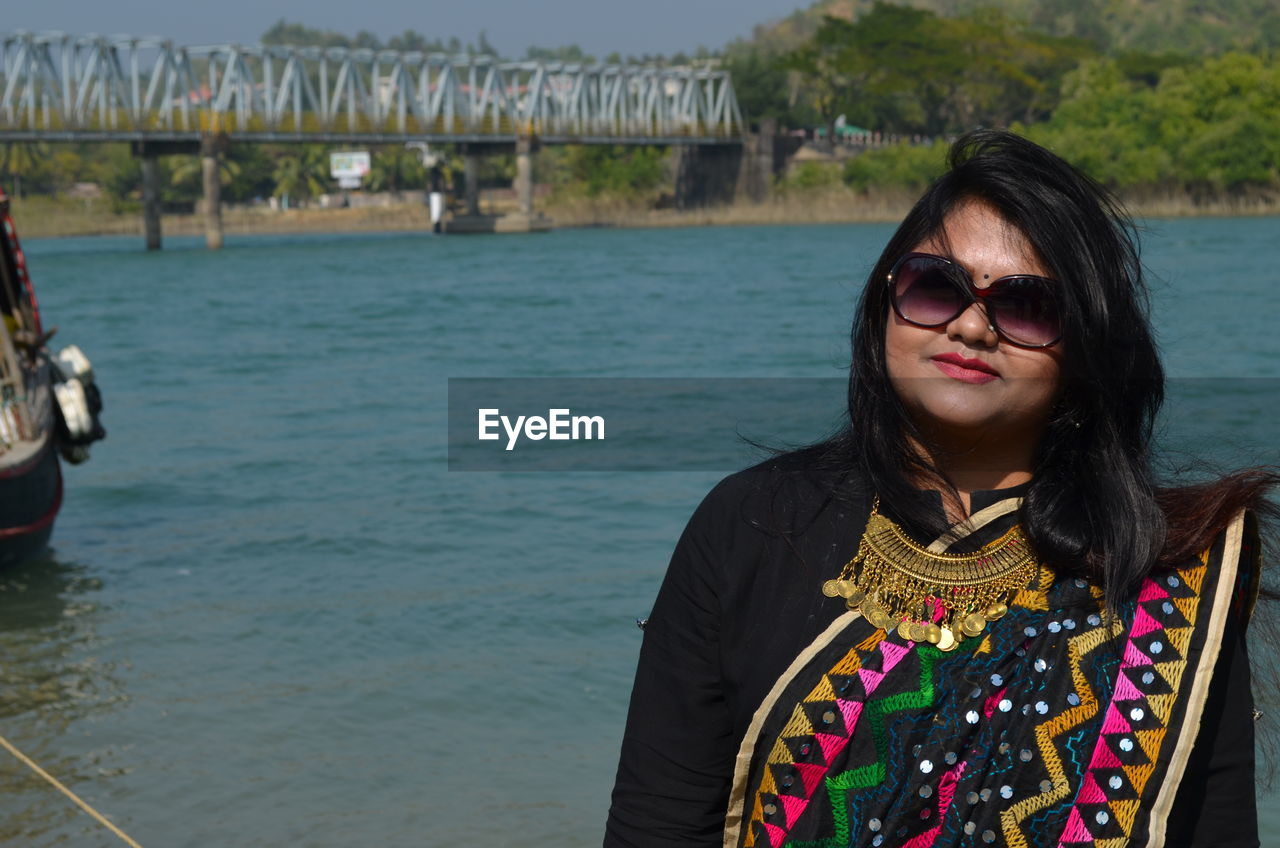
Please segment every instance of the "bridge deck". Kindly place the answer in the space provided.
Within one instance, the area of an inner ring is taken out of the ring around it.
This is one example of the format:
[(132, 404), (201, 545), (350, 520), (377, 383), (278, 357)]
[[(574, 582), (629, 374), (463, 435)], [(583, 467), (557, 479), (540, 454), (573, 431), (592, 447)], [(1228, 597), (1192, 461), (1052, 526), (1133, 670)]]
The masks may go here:
[(519, 137), (535, 136), (543, 143), (632, 144), (740, 144), (744, 128), (729, 74), (719, 70), (530, 62), (504, 63), (488, 58), (356, 49), (225, 45), (183, 48), (162, 40), (24, 33), (0, 36), (0, 140), (192, 142), (208, 135), (225, 135), (241, 141), (367, 143), (415, 141), (509, 144)]

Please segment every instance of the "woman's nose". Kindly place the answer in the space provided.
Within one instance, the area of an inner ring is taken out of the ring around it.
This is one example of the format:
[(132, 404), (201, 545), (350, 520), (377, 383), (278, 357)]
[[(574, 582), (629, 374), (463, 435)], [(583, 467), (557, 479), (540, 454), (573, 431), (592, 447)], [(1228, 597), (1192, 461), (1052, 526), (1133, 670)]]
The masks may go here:
[(987, 314), (985, 304), (974, 302), (949, 323), (946, 329), (949, 338), (962, 341), (977, 347), (994, 347), (998, 340), (998, 335)]

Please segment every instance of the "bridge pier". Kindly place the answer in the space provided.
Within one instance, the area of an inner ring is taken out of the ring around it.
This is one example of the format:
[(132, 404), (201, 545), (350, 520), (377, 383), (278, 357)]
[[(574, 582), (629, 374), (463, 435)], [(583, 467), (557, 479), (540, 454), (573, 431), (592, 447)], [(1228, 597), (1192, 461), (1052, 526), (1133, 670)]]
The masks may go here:
[(220, 250), (223, 246), (223, 226), (220, 196), (220, 170), (222, 149), (225, 145), (223, 138), (207, 134), (202, 140), (200, 152), (202, 163), (203, 191), (203, 199), (206, 245), (209, 250)]
[(514, 185), (521, 215), (533, 216), (533, 203), (532, 140), (527, 136), (517, 137), (516, 146), (516, 172)]
[(480, 216), (479, 193), (479, 177), (480, 155), (468, 149), (464, 157), (464, 195), (467, 216)]
[(142, 152), (141, 159), (142, 191), (145, 241), (147, 251), (156, 251), (161, 249), (162, 243), (160, 195), (158, 165), (158, 157), (154, 149)]
[(518, 208), (513, 214), (481, 214), (479, 200), (479, 169), (481, 157), (486, 154), (511, 153), (513, 148), (511, 142), (464, 145), (462, 151), (464, 158), (464, 193), (466, 213), (449, 218), (444, 228), (446, 233), (456, 234), (545, 232), (552, 228), (552, 221), (544, 215), (535, 211), (533, 201), (533, 169), (532, 157), (537, 148), (537, 139), (530, 136), (520, 136), (515, 139), (516, 174), (513, 186), (515, 190)]
[(773, 180), (779, 169), (776, 161), (777, 124), (776, 119), (766, 118), (761, 121), (758, 132), (748, 134), (744, 141), (744, 148), (738, 185), (738, 192), (754, 203), (762, 203), (768, 199), (772, 191)]
[(162, 249), (162, 238), (160, 187), (158, 157), (164, 155), (187, 155), (197, 153), (200, 148), (197, 142), (165, 140), (161, 141), (132, 141), (131, 154), (141, 160), (143, 212), (146, 249), (152, 251)]
[(687, 145), (677, 148), (675, 203), (677, 209), (686, 210), (731, 203), (734, 199), (743, 157), (742, 145), (736, 144), (710, 144), (706, 145)]

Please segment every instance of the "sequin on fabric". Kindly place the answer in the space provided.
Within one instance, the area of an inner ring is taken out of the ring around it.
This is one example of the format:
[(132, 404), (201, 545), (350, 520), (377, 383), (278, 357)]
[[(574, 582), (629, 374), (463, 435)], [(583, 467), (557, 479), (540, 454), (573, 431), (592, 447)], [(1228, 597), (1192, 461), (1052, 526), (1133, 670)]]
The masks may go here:
[(1115, 689), (1066, 826), (1058, 844), (1059, 848), (1122, 848), (1133, 831), (1143, 795), (1169, 734), (1170, 717), (1188, 664), (1187, 652), (1202, 599), (1202, 589), (1209, 560), (1209, 551), (1196, 563), (1173, 574), (1155, 576), (1143, 582), (1127, 637)]
[(979, 639), (949, 653), (855, 621), (844, 644), (815, 659), (816, 684), (796, 679), (791, 713), (765, 722), (759, 742), (769, 739), (767, 756), (756, 746), (738, 844), (744, 848), (846, 848), (863, 845), (884, 848), (999, 844), (1024, 848), (1039, 846), (1119, 848), (1134, 831), (1136, 814), (1169, 733), (1169, 722), (1187, 664), (1187, 651), (1200, 607), (1208, 555), (1184, 568), (1146, 580), (1135, 602), (1107, 626), (1098, 587), (1043, 571), (1039, 583), (1014, 597), (1008, 614)]

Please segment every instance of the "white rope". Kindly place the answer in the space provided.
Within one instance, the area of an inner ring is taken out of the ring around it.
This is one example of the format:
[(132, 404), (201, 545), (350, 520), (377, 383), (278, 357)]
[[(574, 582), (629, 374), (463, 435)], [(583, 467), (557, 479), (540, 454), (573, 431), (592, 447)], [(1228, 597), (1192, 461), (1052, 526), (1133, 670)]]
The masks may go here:
[(113, 824), (102, 815), (19, 750), (6, 739), (0, 735), (0, 744), (19, 760), (69, 798), (91, 816), (132, 848), (142, 848), (139, 844)]

